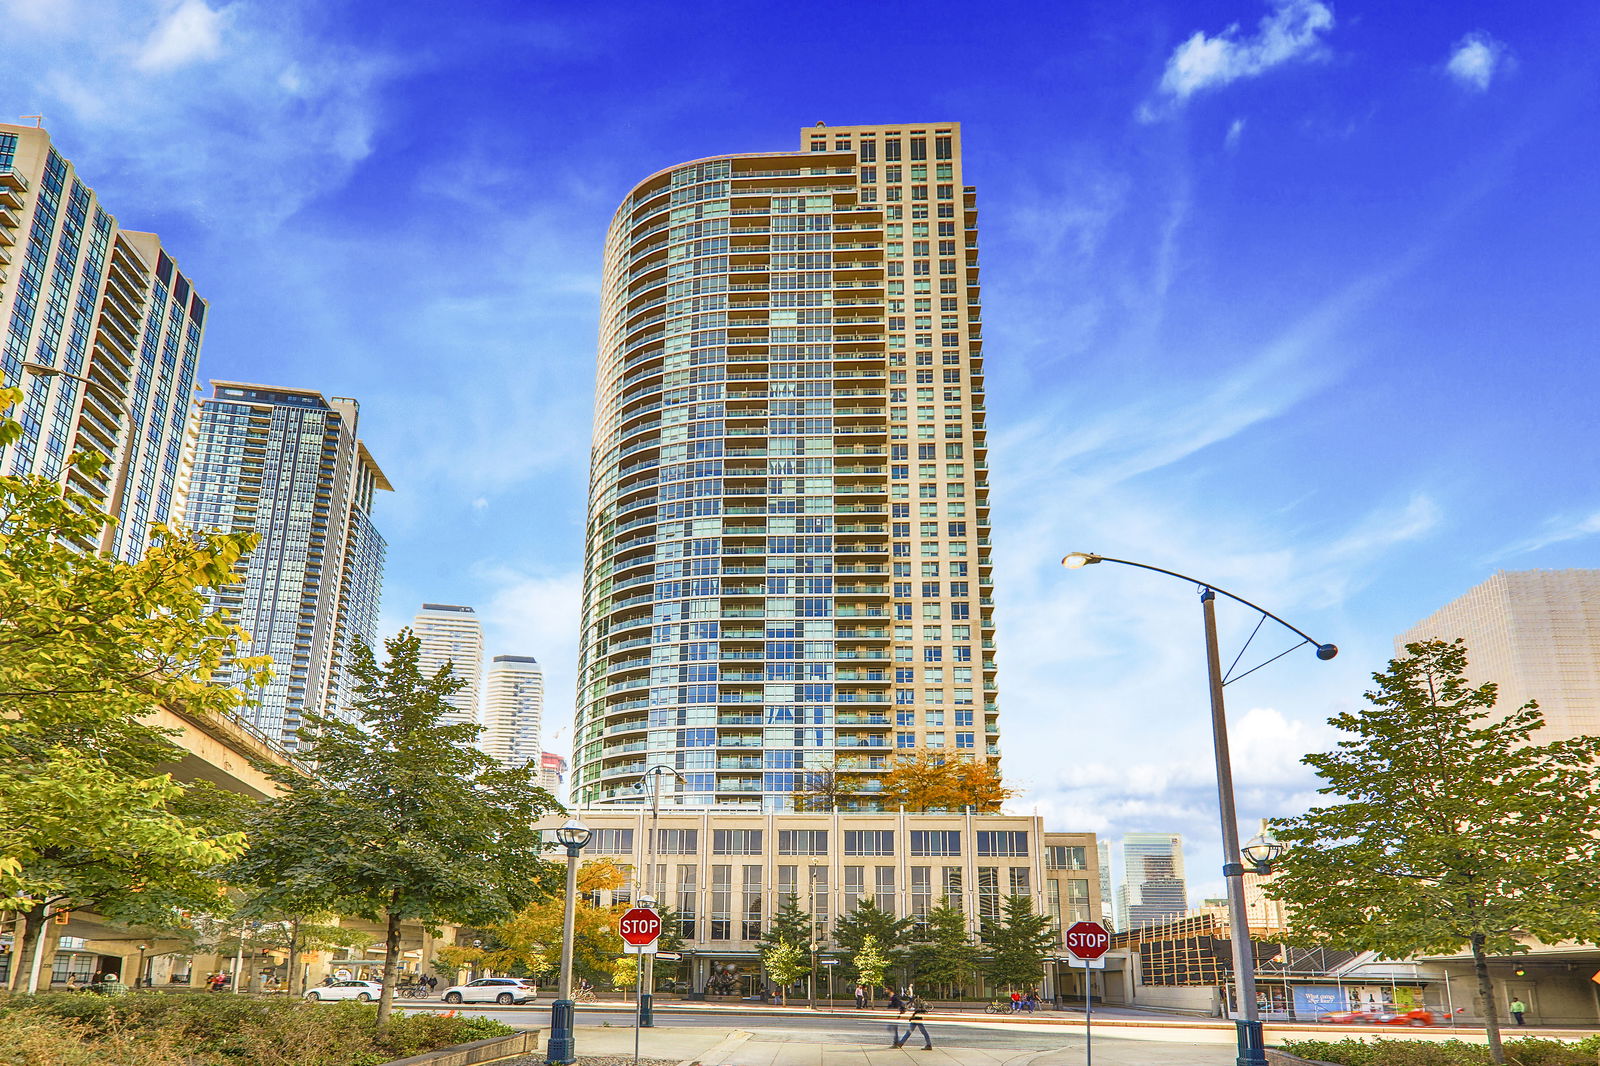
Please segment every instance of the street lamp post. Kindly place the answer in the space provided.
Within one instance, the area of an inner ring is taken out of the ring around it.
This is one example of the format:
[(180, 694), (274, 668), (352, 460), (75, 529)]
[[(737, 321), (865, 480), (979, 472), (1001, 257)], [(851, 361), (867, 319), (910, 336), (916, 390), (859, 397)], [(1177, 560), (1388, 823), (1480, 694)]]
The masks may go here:
[(556, 831), (557, 840), (566, 850), (567, 860), (566, 895), (564, 909), (562, 951), (557, 1000), (552, 1004), (550, 1037), (547, 1046), (546, 1062), (566, 1064), (575, 1061), (573, 1028), (574, 1004), (571, 995), (573, 950), (578, 861), (580, 853), (591, 837), (591, 830), (574, 817)]
[[(1335, 644), (1322, 644), (1267, 610), (1213, 585), (1175, 572), (1146, 564), (1075, 551), (1062, 558), (1062, 565), (1072, 570), (1102, 562), (1114, 562), (1164, 574), (1198, 585), (1203, 615), (1223, 851), (1234, 967), (1238, 1051), (1237, 1066), (1266, 1066), (1263, 1035), (1256, 999), (1255, 963), (1243, 890), (1244, 865), (1239, 862), (1240, 848), (1223, 693), (1224, 685), (1232, 681), (1221, 670), (1215, 614), (1215, 599), (1218, 592), (1275, 621), (1300, 637), (1302, 644), (1312, 644), (1320, 660), (1330, 660), (1338, 654)], [(1248, 856), (1258, 873), (1270, 868), (1271, 852), (1257, 856), (1254, 846)]]
[[(651, 820), (647, 844), (645, 877), (641, 882), (645, 896), (649, 896), (653, 904), (663, 898), (663, 888), (657, 875), (656, 856), (660, 802), (661, 774), (672, 773), (682, 780), (683, 776), (677, 769), (665, 764), (656, 764), (645, 770), (641, 783), (647, 778), (652, 784)], [(641, 977), (642, 989), (638, 1006), (640, 1027), (653, 1027), (654, 952), (641, 955)]]

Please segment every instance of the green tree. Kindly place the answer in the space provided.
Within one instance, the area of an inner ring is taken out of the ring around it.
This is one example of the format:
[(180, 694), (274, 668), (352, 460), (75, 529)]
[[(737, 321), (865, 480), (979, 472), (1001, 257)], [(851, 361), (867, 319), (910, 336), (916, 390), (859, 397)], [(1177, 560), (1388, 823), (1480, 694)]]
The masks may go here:
[(887, 971), (891, 963), (891, 959), (881, 948), (875, 935), (867, 934), (851, 958), (851, 965), (859, 979), (866, 985), (870, 997), (883, 985)]
[(301, 735), (303, 756), (318, 768), (315, 778), (275, 770), (284, 793), (266, 802), (253, 828), (251, 848), (237, 865), (242, 878), (263, 888), (262, 903), (296, 909), (311, 903), (385, 924), (384, 989), (379, 1002), (379, 1025), (385, 1025), (390, 1013), (403, 921), (487, 925), (514, 914), (540, 895), (557, 893), (558, 867), (541, 858), (545, 849), (535, 823), (560, 808), (527, 768), (503, 768), (471, 745), (480, 728), (471, 724), (443, 725), (448, 697), (464, 686), (447, 664), (430, 678), (419, 671), (420, 641), (407, 629), (385, 642), (387, 657), (381, 668), (365, 645), (357, 647), (352, 668), (357, 681), (354, 722), (308, 714)]
[(1349, 736), (1336, 751), (1305, 757), (1325, 782), (1319, 793), (1339, 800), (1274, 825), (1287, 850), (1267, 891), (1290, 906), (1291, 922), (1298, 939), (1395, 958), (1471, 950), (1493, 1059), (1505, 1062), (1488, 957), (1527, 951), (1522, 938), (1595, 940), (1600, 934), (1600, 797), (1595, 766), (1600, 757), (1600, 736), (1582, 736), (1540, 744), (1534, 740), (1544, 718), (1533, 701), (1503, 716), (1494, 710), (1498, 689), (1491, 683), (1472, 687), (1466, 679), (1467, 650), (1462, 640), (1412, 643), (1379, 674), (1365, 708), (1329, 720)]
[(965, 983), (971, 975), (977, 959), (977, 951), (968, 932), (965, 914), (945, 897), (926, 914), (926, 929), (920, 939), (909, 948), (908, 957), (913, 979), (918, 985), (927, 984), (948, 988)]
[[(112, 521), (90, 497), (45, 478), (0, 477), (0, 742), (0, 907), (24, 913), (24, 928), (14, 954), (13, 987), (30, 978), (34, 943), (50, 910), (92, 909), (117, 921), (156, 920), (216, 900), (216, 888), (204, 872), (238, 852), (243, 838), (207, 824), (184, 806), (192, 789), (162, 771), (182, 754), (167, 732), (146, 723), (153, 709), (164, 706), (195, 714), (229, 714), (242, 702), (237, 691), (213, 683), (213, 677), (237, 652), (242, 632), (210, 609), (206, 592), (233, 582), (235, 564), (254, 541), (246, 535), (186, 533), (158, 526), (146, 555), (131, 564), (96, 551)], [(78, 454), (69, 463), (78, 473), (93, 479), (105, 460), (96, 454)], [(243, 678), (260, 679), (265, 659), (237, 659), (232, 667)], [(0, 417), (0, 447), (11, 445), (21, 436), (17, 422)], [(20, 400), (19, 391), (0, 389), (0, 408)]]
[(805, 978), (810, 971), (808, 949), (802, 946), (785, 942), (766, 943), (761, 950), (761, 955), (767, 975), (779, 988), (783, 1005), (787, 1006), (787, 998), (790, 987)]
[(1013, 895), (1005, 898), (1002, 916), (985, 924), (981, 935), (990, 952), (984, 966), (985, 975), (997, 989), (1001, 987), (1024, 989), (1035, 987), (1043, 980), (1045, 960), (1059, 943), (1050, 917), (1033, 912), (1031, 900), (1027, 896)]
[[(859, 978), (865, 980), (865, 975), (854, 969), (852, 959), (863, 947), (868, 936), (873, 937), (877, 946), (891, 965), (898, 961), (899, 951), (908, 941), (914, 921), (910, 918), (898, 919), (877, 905), (873, 897), (862, 897), (849, 915), (840, 918), (835, 925), (834, 940), (846, 961), (844, 978), (848, 980)], [(877, 983), (867, 982), (874, 992), (881, 982), (881, 976)]]

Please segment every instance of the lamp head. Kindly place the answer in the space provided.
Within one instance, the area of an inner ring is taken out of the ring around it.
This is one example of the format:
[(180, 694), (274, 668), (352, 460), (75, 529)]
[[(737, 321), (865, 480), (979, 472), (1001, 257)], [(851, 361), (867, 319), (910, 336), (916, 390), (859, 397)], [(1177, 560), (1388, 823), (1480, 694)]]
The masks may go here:
[(1102, 561), (1102, 557), (1091, 553), (1079, 552), (1072, 552), (1063, 557), (1060, 564), (1069, 569), (1078, 569), (1091, 564), (1096, 564)]
[(59, 368), (31, 361), (25, 361), (21, 364), (24, 371), (32, 375), (40, 377), (53, 377), (61, 375), (63, 371)]
[(588, 842), (592, 835), (592, 831), (576, 818), (572, 818), (560, 828), (556, 832), (557, 841), (573, 853), (583, 848)]
[(1333, 659), (1338, 654), (1338, 649), (1336, 645), (1330, 644), (1323, 644), (1318, 646), (1316, 654), (1319, 659), (1324, 661)]
[(1241, 853), (1246, 860), (1254, 866), (1257, 873), (1264, 875), (1270, 873), (1273, 865), (1285, 853), (1286, 847), (1274, 839), (1260, 839), (1241, 849)]

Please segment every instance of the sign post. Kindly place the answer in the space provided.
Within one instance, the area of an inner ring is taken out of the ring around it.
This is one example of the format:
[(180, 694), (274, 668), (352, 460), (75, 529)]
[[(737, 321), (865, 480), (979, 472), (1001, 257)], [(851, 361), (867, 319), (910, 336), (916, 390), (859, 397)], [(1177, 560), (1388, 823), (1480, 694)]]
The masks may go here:
[(1063, 938), (1067, 951), (1083, 966), (1086, 1024), (1085, 1028), (1086, 1050), (1086, 1066), (1092, 1066), (1092, 970), (1109, 948), (1109, 933), (1099, 923), (1080, 921), (1071, 926), (1065, 933)]
[[(646, 907), (633, 907), (622, 915), (619, 921), (618, 931), (624, 942), (624, 952), (642, 955), (656, 955), (656, 944), (662, 932), (662, 923), (658, 913)], [(638, 1063), (639, 1055), (640, 1029), (644, 1021), (643, 975), (645, 959), (640, 957), (636, 972), (636, 995), (634, 1063)]]

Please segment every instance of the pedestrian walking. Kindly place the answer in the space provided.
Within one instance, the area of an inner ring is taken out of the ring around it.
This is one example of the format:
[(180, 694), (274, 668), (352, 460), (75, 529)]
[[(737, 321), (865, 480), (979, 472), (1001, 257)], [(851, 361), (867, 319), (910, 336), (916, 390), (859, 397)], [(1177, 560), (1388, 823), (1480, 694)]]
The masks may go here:
[(927, 1006), (922, 997), (914, 995), (909, 1003), (910, 1015), (907, 1021), (906, 1031), (903, 1036), (898, 1034), (898, 1024), (894, 1030), (896, 1036), (893, 1046), (899, 1048), (909, 1041), (914, 1031), (920, 1030), (924, 1040), (923, 1050), (932, 1050), (931, 1037), (922, 1019), (927, 1010)]
[(897, 1014), (903, 1014), (908, 1004), (898, 990), (892, 990), (888, 1002), (889, 1008), (894, 1009)]
[(1526, 1022), (1525, 1019), (1526, 1005), (1518, 998), (1514, 998), (1509, 1005), (1509, 1009), (1513, 1019), (1518, 1026), (1525, 1026)]
[(854, 992), (854, 999), (856, 1008), (861, 1009), (866, 1007), (866, 990), (863, 984), (858, 983), (855, 987)]

